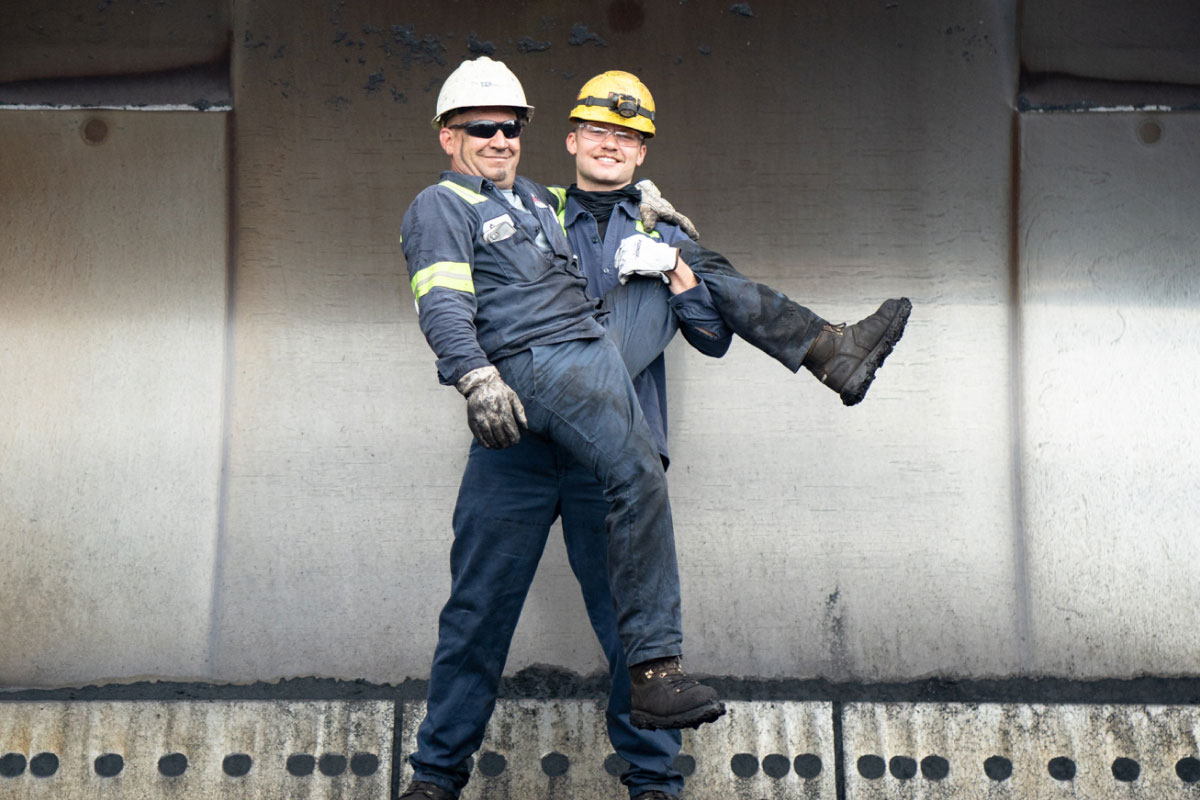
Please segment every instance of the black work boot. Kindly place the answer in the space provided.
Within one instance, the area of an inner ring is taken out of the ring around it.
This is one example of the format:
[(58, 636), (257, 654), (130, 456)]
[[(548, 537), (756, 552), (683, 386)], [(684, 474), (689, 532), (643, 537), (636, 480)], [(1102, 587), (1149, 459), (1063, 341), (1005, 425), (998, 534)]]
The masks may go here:
[(704, 723), (714, 721), (725, 713), (725, 705), (718, 700), (716, 691), (692, 679), (683, 672), (680, 658), (676, 656), (648, 661), (629, 667), (632, 682), (630, 722), (633, 726), (644, 729), (666, 729), (695, 728)]
[(404, 793), (399, 796), (399, 800), (457, 800), (457, 795), (434, 784), (426, 781), (411, 781)]
[(876, 373), (901, 337), (911, 310), (911, 302), (906, 298), (886, 300), (874, 314), (853, 325), (840, 324), (836, 326), (826, 323), (802, 363), (822, 382), (838, 393), (846, 406), (853, 406), (863, 399)]
[(653, 790), (634, 796), (631, 800), (679, 800), (676, 796), (657, 790)]

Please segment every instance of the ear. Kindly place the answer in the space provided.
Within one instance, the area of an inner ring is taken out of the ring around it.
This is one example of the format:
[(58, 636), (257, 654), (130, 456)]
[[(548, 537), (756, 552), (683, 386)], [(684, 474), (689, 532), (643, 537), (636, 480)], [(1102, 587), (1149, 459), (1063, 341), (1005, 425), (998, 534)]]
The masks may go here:
[(578, 149), (575, 131), (570, 131), (566, 137), (566, 148), (569, 154), (573, 156), (577, 154)]
[(455, 152), (454, 141), (454, 130), (447, 127), (442, 127), (439, 132), (439, 141), (446, 155), (453, 156)]
[(635, 163), (637, 166), (641, 166), (643, 164), (647, 151), (647, 146), (643, 143), (639, 148), (636, 158)]

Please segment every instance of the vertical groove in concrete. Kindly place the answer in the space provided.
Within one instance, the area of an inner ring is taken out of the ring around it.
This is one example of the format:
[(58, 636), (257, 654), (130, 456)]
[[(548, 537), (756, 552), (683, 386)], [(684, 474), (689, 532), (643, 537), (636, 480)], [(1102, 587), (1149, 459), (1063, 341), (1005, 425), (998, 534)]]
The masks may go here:
[(1019, 668), (1022, 674), (1029, 674), (1033, 665), (1033, 648), (1030, 609), (1030, 596), (1023, 485), (1023, 449), (1024, 435), (1021, 325), (1022, 313), (1020, 223), (1021, 153), (1021, 114), (1015, 109), (1015, 96), (1012, 115), (1010, 167), (1010, 211), (1009, 264), (1011, 285), (1010, 302), (1010, 415), (1012, 422), (1012, 459), (1013, 547), (1015, 595), (1014, 609), (1019, 648)]
[(220, 663), (220, 640), (219, 629), (222, 612), (222, 586), (224, 578), (224, 549), (228, 510), (229, 471), (232, 434), (232, 419), (234, 384), (235, 341), (234, 336), (235, 312), (235, 285), (237, 254), (237, 238), (236, 119), (232, 111), (226, 115), (226, 222), (227, 226), (225, 308), (225, 329), (220, 459), (217, 492), (217, 516), (214, 543), (207, 660), (208, 678), (217, 677)]
[(394, 703), (393, 721), (390, 787), (390, 798), (399, 798), (401, 782), (401, 761), (405, 759), (402, 748), (402, 736), (404, 728), (404, 703), (398, 702)]
[(846, 800), (845, 757), (845, 748), (843, 738), (843, 703), (835, 700), (831, 705), (831, 721), (833, 737), (834, 765), (836, 800)]

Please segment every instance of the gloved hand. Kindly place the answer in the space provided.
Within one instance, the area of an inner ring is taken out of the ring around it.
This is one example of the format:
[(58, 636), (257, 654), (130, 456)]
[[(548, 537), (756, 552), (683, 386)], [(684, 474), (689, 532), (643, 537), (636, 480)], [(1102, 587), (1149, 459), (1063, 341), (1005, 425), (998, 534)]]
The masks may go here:
[(519, 428), (527, 425), (524, 408), (516, 392), (504, 382), (495, 366), (489, 365), (471, 371), (462, 376), (455, 386), (467, 400), (467, 414), (469, 428), (482, 445), (490, 449), (502, 449), (516, 444), (520, 439)]
[(618, 271), (619, 282), (624, 285), (633, 276), (658, 277), (668, 284), (670, 280), (667, 274), (675, 268), (679, 251), (674, 247), (640, 234), (634, 234), (622, 240), (614, 256), (614, 263)]
[(653, 230), (659, 220), (665, 221), (677, 225), (693, 240), (699, 240), (699, 233), (689, 218), (678, 212), (669, 201), (664, 198), (655, 184), (650, 179), (643, 179), (635, 184), (635, 188), (641, 191), (642, 198), (639, 208), (639, 213), (644, 229), (648, 232)]

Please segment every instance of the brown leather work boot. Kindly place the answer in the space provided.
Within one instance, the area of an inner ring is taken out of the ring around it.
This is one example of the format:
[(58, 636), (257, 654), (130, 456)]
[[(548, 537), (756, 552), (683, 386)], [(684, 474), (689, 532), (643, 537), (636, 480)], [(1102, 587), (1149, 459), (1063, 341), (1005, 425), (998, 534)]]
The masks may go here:
[(424, 781), (412, 781), (404, 793), (400, 795), (399, 800), (458, 800), (456, 795), (432, 783)]
[(687, 676), (683, 671), (679, 656), (645, 661), (629, 668), (632, 682), (630, 722), (633, 726), (644, 729), (665, 729), (696, 728), (703, 723), (715, 721), (726, 712), (725, 705), (718, 700), (716, 691)]
[(826, 324), (802, 362), (821, 382), (840, 394), (843, 404), (852, 406), (862, 401), (878, 370), (901, 337), (911, 311), (911, 302), (906, 298), (886, 300), (873, 315), (849, 327), (844, 323), (837, 325)]

